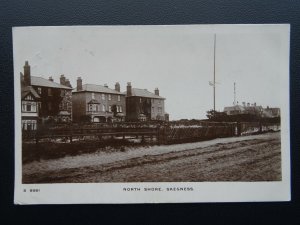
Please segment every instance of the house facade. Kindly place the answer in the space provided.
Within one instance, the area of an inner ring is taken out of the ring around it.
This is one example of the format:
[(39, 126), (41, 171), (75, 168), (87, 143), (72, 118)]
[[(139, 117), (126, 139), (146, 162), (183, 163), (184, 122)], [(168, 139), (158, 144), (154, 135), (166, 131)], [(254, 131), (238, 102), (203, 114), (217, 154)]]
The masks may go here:
[(104, 86), (100, 85), (90, 84), (82, 84), (82, 80), (79, 76), (77, 80), (77, 85), (76, 89), (72, 92), (73, 118), (73, 122), (95, 122), (93, 123), (102, 122), (125, 121), (126, 111), (125, 94), (120, 92), (120, 84), (117, 82), (114, 89), (109, 88), (106, 84)]
[(127, 87), (127, 91), (125, 92), (126, 96), (126, 121), (146, 121), (157, 120), (164, 121), (169, 118), (165, 111), (165, 99), (159, 95), (159, 90), (157, 87), (154, 92), (155, 93), (150, 92), (146, 89), (132, 88), (131, 84), (132, 83), (128, 82)]
[[(22, 118), (26, 117), (24, 113), (27, 115), (29, 108), (36, 113), (34, 117), (37, 117), (37, 123), (44, 123), (49, 121), (56, 122), (72, 122), (72, 88), (69, 81), (62, 74), (60, 83), (54, 82), (53, 78), (46, 79), (42, 77), (31, 76), (30, 64), (26, 60), (24, 67), (24, 73), (21, 73), (21, 80), (22, 102)], [(24, 105), (29, 105), (30, 100), (32, 107), (27, 106), (27, 109)]]
[(39, 112), (40, 98), (40, 97), (36, 92), (31, 86), (26, 86), (28, 87), (21, 86), (21, 114), (22, 126), (22, 130), (36, 130), (37, 128)]

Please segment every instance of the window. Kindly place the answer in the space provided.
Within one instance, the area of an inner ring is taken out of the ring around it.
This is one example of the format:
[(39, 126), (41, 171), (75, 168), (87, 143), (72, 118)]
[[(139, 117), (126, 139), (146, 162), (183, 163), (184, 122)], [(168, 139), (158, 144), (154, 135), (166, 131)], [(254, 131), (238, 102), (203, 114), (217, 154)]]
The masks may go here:
[(104, 113), (106, 109), (105, 105), (102, 105), (102, 110)]
[(31, 112), (31, 104), (27, 104), (26, 106), (26, 110), (27, 112)]
[(92, 99), (95, 99), (95, 93), (92, 93)]
[(119, 112), (122, 112), (122, 106), (119, 106)]
[(48, 96), (52, 96), (52, 89), (50, 88), (48, 88)]
[(61, 90), (61, 97), (65, 96), (65, 92), (66, 94), (65, 90)]
[(105, 94), (102, 94), (102, 100), (105, 100)]
[(162, 112), (162, 108), (160, 107), (158, 107), (158, 113), (161, 114)]
[(22, 112), (37, 112), (37, 110), (36, 106), (37, 106), (36, 102), (22, 101)]
[(160, 105), (161, 104), (161, 100), (158, 100), (158, 104)]
[(41, 94), (42, 93), (42, 89), (39, 87), (37, 88), (38, 94)]
[(154, 107), (152, 107), (152, 114), (154, 114)]
[(111, 106), (109, 104), (108, 108), (108, 111), (111, 112), (112, 110), (111, 111)]
[(119, 94), (118, 96), (118, 101), (122, 100), (121, 99), (121, 96)]
[(37, 126), (37, 121), (35, 120), (22, 120), (22, 129), (25, 130), (36, 130)]
[(140, 103), (142, 103), (142, 98), (140, 98)]
[(111, 94), (108, 95), (108, 100), (111, 100)]

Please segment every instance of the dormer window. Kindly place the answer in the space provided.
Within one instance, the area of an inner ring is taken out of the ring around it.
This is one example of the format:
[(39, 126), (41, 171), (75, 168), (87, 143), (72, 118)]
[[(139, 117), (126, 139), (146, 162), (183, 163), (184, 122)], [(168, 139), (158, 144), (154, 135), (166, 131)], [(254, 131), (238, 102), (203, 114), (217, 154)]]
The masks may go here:
[(42, 91), (42, 90), (39, 86), (37, 89), (38, 94), (41, 95)]

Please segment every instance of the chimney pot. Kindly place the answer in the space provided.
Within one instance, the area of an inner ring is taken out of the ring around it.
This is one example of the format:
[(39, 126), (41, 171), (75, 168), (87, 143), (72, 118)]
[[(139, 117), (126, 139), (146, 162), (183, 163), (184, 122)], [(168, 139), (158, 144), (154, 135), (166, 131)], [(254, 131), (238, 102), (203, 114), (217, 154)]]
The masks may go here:
[(65, 85), (66, 79), (64, 75), (61, 75), (60, 78), (60, 83), (61, 85)]
[(127, 96), (132, 96), (132, 91), (131, 82), (128, 82), (127, 85)]
[(31, 75), (30, 66), (28, 62), (29, 61), (25, 61), (24, 70), (24, 82), (26, 86), (30, 86), (31, 84)]
[(119, 92), (120, 92), (120, 86), (119, 82), (116, 82), (115, 86), (115, 90)]
[(155, 91), (155, 95), (159, 96), (159, 89), (157, 88), (156, 87), (154, 93)]
[(77, 91), (81, 91), (82, 89), (82, 81), (81, 77), (78, 77), (77, 80)]

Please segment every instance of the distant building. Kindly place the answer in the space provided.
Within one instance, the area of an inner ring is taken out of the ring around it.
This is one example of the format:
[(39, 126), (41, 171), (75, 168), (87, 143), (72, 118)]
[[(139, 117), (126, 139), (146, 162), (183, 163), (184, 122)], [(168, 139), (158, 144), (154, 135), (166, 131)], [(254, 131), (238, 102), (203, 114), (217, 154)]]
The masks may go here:
[(266, 106), (268, 107), (263, 110), (263, 115), (264, 113), (265, 117), (280, 117), (280, 108), (271, 108), (268, 106)]
[(239, 105), (233, 105), (235, 106), (230, 106), (224, 107), (224, 112), (228, 115), (236, 115), (245, 114), (245, 108), (243, 106)]
[(280, 109), (278, 108), (272, 108), (266, 107), (268, 108), (264, 108), (261, 106), (257, 106), (256, 103), (254, 103), (252, 104), (243, 102), (242, 105), (236, 105), (232, 106), (224, 107), (224, 112), (228, 115), (236, 115), (247, 114), (260, 116), (269, 118), (276, 117), (280, 116)]
[[(22, 104), (22, 125), (23, 129), (36, 129), (36, 124), (39, 122), (43, 123), (46, 121), (50, 120), (58, 122), (70, 122), (72, 119), (72, 88), (70, 84), (69, 80), (65, 79), (63, 75), (60, 83), (54, 82), (53, 78), (46, 79), (41, 77), (31, 76), (31, 70), (28, 61), (26, 61), (24, 67), (24, 73), (21, 73), (21, 80)], [(31, 120), (28, 118), (37, 118)]]
[(127, 87), (127, 91), (125, 92), (126, 96), (126, 121), (141, 121), (160, 120), (164, 121), (170, 117), (165, 115), (165, 99), (159, 95), (159, 90), (157, 87), (153, 93), (148, 91), (149, 90), (144, 89), (132, 88), (131, 84), (132, 83), (128, 82)]
[(124, 121), (126, 113), (125, 94), (120, 92), (120, 84), (117, 82), (114, 89), (109, 88), (106, 84), (104, 86), (100, 85), (90, 84), (82, 84), (82, 80), (81, 77), (78, 77), (77, 82), (77, 86), (73, 93), (72, 97), (73, 107), (73, 120), (76, 122), (90, 121), (91, 122), (103, 122)]

